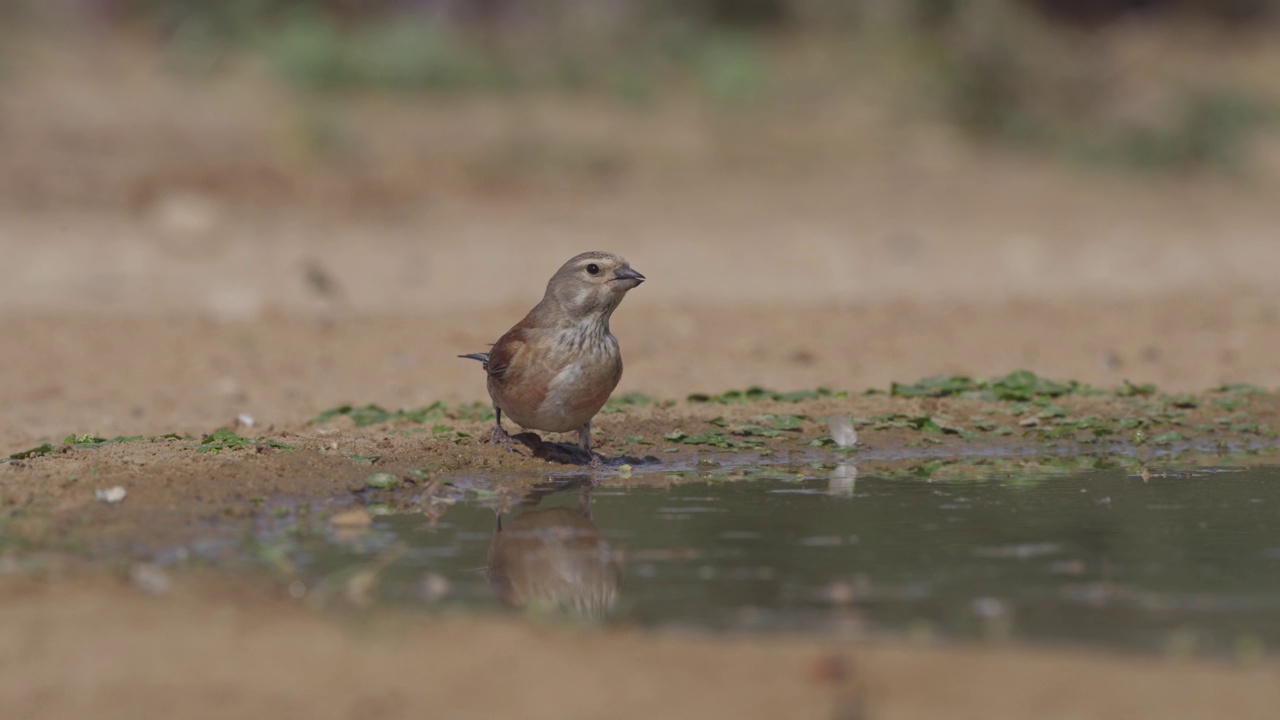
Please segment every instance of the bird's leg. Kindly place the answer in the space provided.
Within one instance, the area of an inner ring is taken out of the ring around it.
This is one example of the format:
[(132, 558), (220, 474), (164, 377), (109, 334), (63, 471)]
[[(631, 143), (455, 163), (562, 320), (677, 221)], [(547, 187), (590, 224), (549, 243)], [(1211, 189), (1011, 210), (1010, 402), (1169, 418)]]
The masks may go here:
[(589, 419), (579, 430), (579, 444), (582, 449), (587, 455), (589, 459), (588, 465), (594, 469), (603, 469), (605, 465), (601, 456), (592, 450), (590, 434), (591, 432), (591, 423)]
[(518, 452), (513, 443), (510, 434), (502, 427), (501, 420), (501, 409), (495, 405), (495, 425), (493, 429), (491, 442), (494, 444), (499, 444), (508, 450), (514, 452)]

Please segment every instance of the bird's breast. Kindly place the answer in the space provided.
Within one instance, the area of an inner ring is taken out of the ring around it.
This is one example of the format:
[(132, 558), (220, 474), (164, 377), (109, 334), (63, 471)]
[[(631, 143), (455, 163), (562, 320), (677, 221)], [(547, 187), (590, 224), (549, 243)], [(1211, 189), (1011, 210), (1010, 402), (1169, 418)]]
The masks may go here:
[(528, 424), (519, 418), (512, 417), (523, 426), (553, 432), (565, 432), (578, 429), (601, 409), (618, 383), (622, 374), (622, 359), (616, 339), (609, 333), (599, 333), (594, 337), (586, 337), (572, 330), (564, 330), (549, 339), (548, 355), (550, 380), (545, 395)]

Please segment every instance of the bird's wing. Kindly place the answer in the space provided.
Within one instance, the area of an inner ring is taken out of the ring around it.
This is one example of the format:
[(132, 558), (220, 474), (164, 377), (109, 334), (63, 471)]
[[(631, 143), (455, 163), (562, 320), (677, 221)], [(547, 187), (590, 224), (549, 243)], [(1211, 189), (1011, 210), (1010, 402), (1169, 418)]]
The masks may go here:
[(487, 355), (486, 370), (490, 376), (500, 380), (504, 378), (508, 370), (512, 365), (527, 348), (527, 342), (524, 329), (520, 328), (515, 328), (502, 336)]

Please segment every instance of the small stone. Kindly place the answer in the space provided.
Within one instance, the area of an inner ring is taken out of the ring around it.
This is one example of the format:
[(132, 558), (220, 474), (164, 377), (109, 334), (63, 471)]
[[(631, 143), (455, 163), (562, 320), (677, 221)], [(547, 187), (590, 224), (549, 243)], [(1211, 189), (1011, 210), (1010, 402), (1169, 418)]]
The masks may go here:
[(126, 489), (120, 485), (105, 489), (99, 489), (95, 491), (95, 496), (97, 500), (109, 504), (116, 504), (124, 500), (127, 494)]
[(166, 242), (181, 250), (191, 250), (201, 240), (207, 237), (213, 230), (222, 216), (221, 208), (214, 198), (201, 194), (186, 192), (168, 192), (153, 201), (148, 209), (148, 219), (161, 234)]
[(171, 589), (172, 583), (170, 579), (163, 569), (156, 565), (149, 563), (137, 563), (129, 568), (129, 579), (136, 587), (148, 594), (157, 595), (165, 594)]

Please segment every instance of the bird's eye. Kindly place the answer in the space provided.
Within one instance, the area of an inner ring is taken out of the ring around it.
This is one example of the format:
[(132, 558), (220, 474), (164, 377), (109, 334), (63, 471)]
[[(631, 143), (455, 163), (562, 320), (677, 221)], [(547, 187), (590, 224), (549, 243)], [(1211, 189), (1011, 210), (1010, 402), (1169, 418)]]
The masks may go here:
[(599, 274), (600, 270), (599, 266), (593, 263), (586, 266), (586, 270), (589, 274), (594, 276)]

